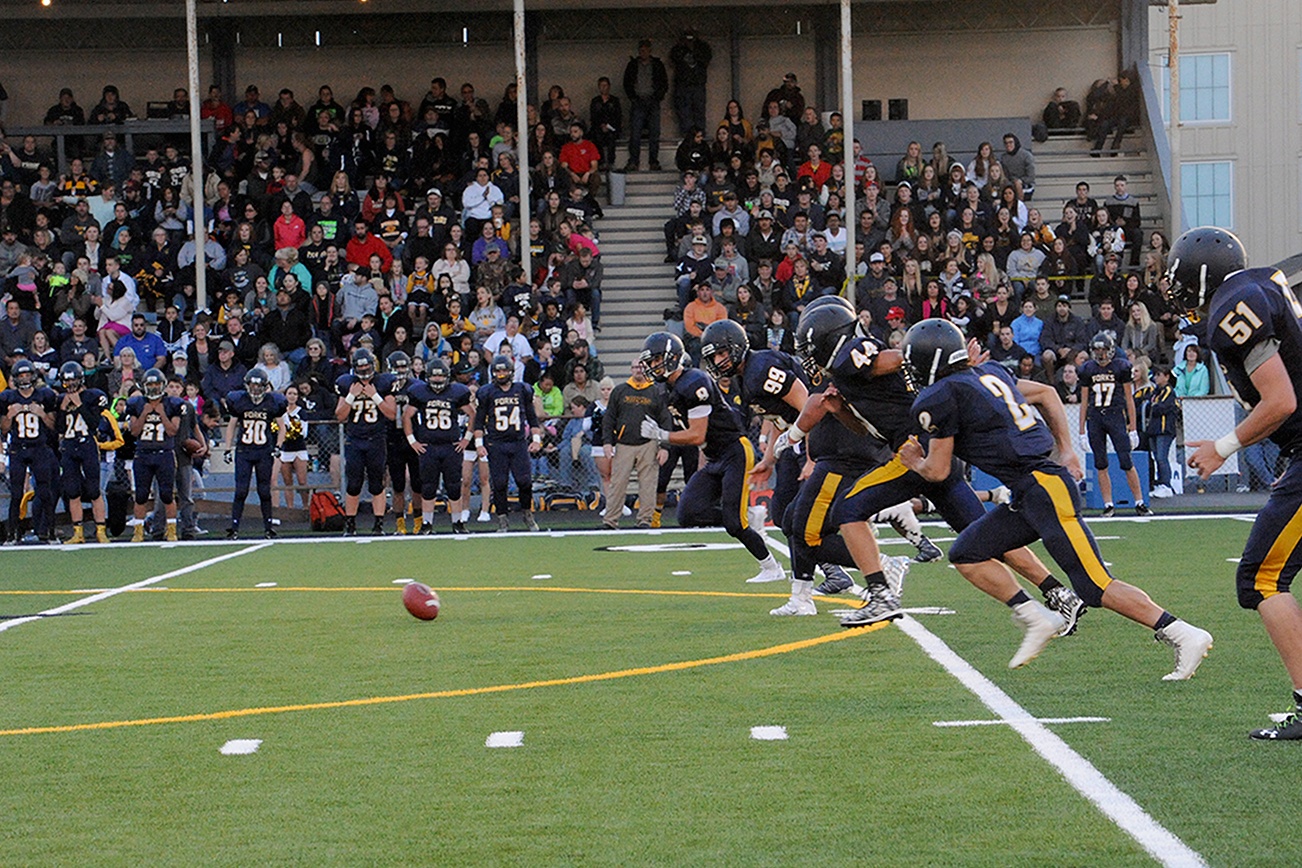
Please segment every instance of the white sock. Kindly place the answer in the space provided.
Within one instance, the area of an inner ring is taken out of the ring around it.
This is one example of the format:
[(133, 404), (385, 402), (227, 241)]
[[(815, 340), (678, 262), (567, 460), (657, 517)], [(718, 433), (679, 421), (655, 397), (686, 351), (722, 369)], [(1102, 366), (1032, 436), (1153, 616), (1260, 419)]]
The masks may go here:
[(433, 525), (433, 516), (434, 514), (432, 510), (422, 512), (423, 523), (429, 525)]
[(793, 580), (791, 583), (792, 587), (792, 591), (791, 596), (792, 600), (799, 602), (808, 602), (812, 600), (812, 596), (814, 584), (812, 581)]
[(772, 554), (770, 554), (763, 560), (759, 562), (762, 570), (773, 570), (780, 569), (780, 566), (777, 562)]

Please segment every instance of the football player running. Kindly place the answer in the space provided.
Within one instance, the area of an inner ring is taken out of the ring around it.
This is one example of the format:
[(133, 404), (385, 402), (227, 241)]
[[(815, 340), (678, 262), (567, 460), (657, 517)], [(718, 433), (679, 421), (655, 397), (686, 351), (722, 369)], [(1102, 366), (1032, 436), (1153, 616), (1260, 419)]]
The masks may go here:
[(53, 486), (57, 465), (49, 434), (54, 429), (59, 398), (52, 389), (38, 384), (37, 373), (34, 364), (25, 358), (15, 362), (10, 370), (12, 387), (0, 393), (0, 429), (8, 438), (10, 500), (8, 522), (9, 542), (19, 542), (18, 531), (26, 478), (30, 471), (34, 496), (31, 505), (34, 533), (23, 539), (23, 543), (40, 544), (46, 540), (50, 530), (55, 494)]
[[(966, 460), (1011, 488), (1012, 498), (963, 528), (949, 551), (949, 559), (972, 584), (1012, 608), (1014, 620), (1024, 631), (1024, 641), (1009, 665), (1013, 668), (1032, 660), (1061, 629), (1062, 617), (1028, 598), (1000, 562), (1013, 551), (1040, 539), (1086, 605), (1108, 608), (1154, 630), (1154, 638), (1174, 649), (1175, 667), (1162, 680), (1184, 680), (1192, 677), (1213, 644), (1211, 634), (1168, 613), (1137, 587), (1113, 578), (1102, 560), (1094, 540), (1080, 516), (1081, 501), (1077, 481), (1083, 477), (1063, 405), (1054, 387), (1014, 378), (1007, 370), (992, 362), (971, 366), (966, 340), (956, 326), (946, 320), (928, 319), (910, 328), (901, 347), (922, 388), (911, 409), (928, 443), (912, 437), (898, 450), (899, 463), (931, 484), (940, 484), (954, 476), (955, 458)], [(1050, 458), (1056, 447), (1062, 464)]]
[(164, 505), (166, 520), (165, 540), (178, 541), (174, 490), (176, 473), (175, 438), (183, 414), (182, 399), (166, 395), (167, 378), (158, 368), (152, 368), (144, 374), (141, 383), (142, 394), (129, 399), (126, 405), (126, 416), (129, 420), (128, 429), (135, 439), (135, 454), (132, 464), (135, 492), (133, 543), (145, 540), (145, 523), (152, 484), (157, 483), (159, 498)]
[(339, 397), (336, 407), (336, 419), (344, 423), (346, 441), (344, 449), (345, 469), (345, 536), (355, 536), (360, 497), (364, 483), (370, 495), (374, 521), (372, 535), (384, 536), (386, 449), (387, 433), (397, 413), (391, 392), (392, 376), (378, 372), (374, 355), (366, 348), (354, 350), (351, 360), (351, 372), (336, 379), (336, 390)]
[(748, 582), (780, 581), (786, 579), (786, 572), (769, 552), (763, 537), (750, 526), (748, 518), (750, 475), (755, 465), (754, 450), (744, 432), (742, 416), (731, 407), (712, 378), (700, 370), (684, 367), (685, 348), (680, 338), (668, 332), (656, 332), (646, 338), (640, 358), (647, 372), (659, 383), (664, 383), (672, 429), (662, 427), (661, 422), (649, 416), (642, 421), (641, 436), (669, 446), (702, 446), (707, 463), (690, 478), (678, 500), (677, 517), (680, 527), (716, 527), (721, 524), (729, 535), (741, 542), (760, 565), (760, 572)]
[[(112, 413), (107, 395), (102, 390), (86, 388), (83, 368), (79, 362), (69, 361), (59, 368), (59, 383), (64, 392), (59, 400), (56, 430), (59, 434), (62, 495), (66, 498), (73, 529), (68, 544), (84, 544), (84, 502), (91, 502), (96, 542), (107, 544), (109, 540), (106, 529), (106, 505), (100, 485), (100, 451), (112, 451), (122, 445), (123, 439), (116, 417)], [(108, 434), (102, 443), (96, 435), (103, 428)]]
[[(810, 396), (804, 373), (797, 361), (785, 353), (769, 350), (752, 351), (745, 331), (733, 320), (719, 320), (706, 327), (701, 338), (702, 361), (706, 369), (716, 380), (727, 377), (739, 388), (743, 406), (752, 408), (779, 431), (784, 431), (796, 420)], [(761, 486), (775, 469), (776, 475), (772, 499), (774, 520), (785, 532), (789, 527), (786, 514), (792, 503), (797, 501), (802, 463), (799, 449), (786, 450), (781, 456), (774, 457), (774, 442), (766, 442), (764, 458), (751, 471), (749, 483)], [(792, 557), (791, 599), (769, 613), (776, 616), (817, 614), (812, 598), (814, 587), (814, 561), (807, 559), (797, 560), (791, 534), (787, 534)], [(841, 566), (831, 563), (823, 565), (825, 575), (844, 581), (847, 587), (853, 582)]]
[(532, 388), (514, 381), (515, 367), (510, 357), (498, 354), (490, 365), (491, 383), (480, 388), (477, 396), (478, 408), (475, 429), (475, 444), (479, 456), (488, 458), (493, 506), (498, 515), (499, 532), (510, 531), (508, 491), (510, 479), (514, 479), (527, 529), (533, 532), (539, 530), (532, 511), (531, 455), (542, 449), (541, 430), (535, 414)]
[(1296, 458), (1302, 439), (1302, 308), (1283, 274), (1272, 268), (1247, 268), (1246, 252), (1238, 238), (1224, 229), (1200, 226), (1181, 235), (1170, 249), (1170, 300), (1180, 309), (1199, 313), (1207, 323), (1209, 342), (1238, 398), (1252, 409), (1234, 429), (1215, 441), (1187, 442), (1188, 464), (1204, 480), (1217, 471), (1227, 458), (1243, 447), (1271, 438), (1292, 461), (1271, 489), (1269, 500), (1257, 515), (1235, 572), (1239, 606), (1256, 610), (1291, 679), (1294, 709), (1281, 723), (1249, 732), (1251, 738), (1266, 740), (1302, 740), (1302, 612), (1290, 587), (1302, 563), (1298, 517), (1302, 512), (1302, 463)]
[(1111, 440), (1119, 466), (1126, 474), (1127, 481), (1134, 498), (1136, 515), (1145, 516), (1152, 515), (1152, 511), (1143, 499), (1139, 476), (1130, 453), (1138, 447), (1137, 419), (1133, 395), (1132, 366), (1124, 356), (1117, 357), (1115, 340), (1110, 332), (1101, 331), (1092, 338), (1090, 346), (1091, 357), (1078, 370), (1081, 391), (1079, 432), (1082, 448), (1093, 455), (1100, 493), (1104, 502), (1103, 517), (1111, 517), (1115, 511), (1112, 496), (1112, 483), (1108, 469), (1107, 441)]
[[(959, 472), (934, 481), (921, 477), (902, 464), (898, 451), (916, 430), (911, 408), (916, 391), (901, 371), (903, 359), (899, 351), (887, 349), (878, 339), (856, 334), (854, 314), (842, 307), (829, 305), (803, 317), (796, 338), (803, 356), (832, 379), (821, 405), (809, 409), (793, 428), (789, 437), (800, 438), (829, 411), (849, 427), (862, 431), (895, 455), (859, 478), (833, 503), (832, 516), (868, 586), (868, 605), (842, 618), (843, 627), (864, 626), (901, 616), (898, 591), (891, 587), (883, 570), (881, 555), (868, 520), (881, 510), (920, 495), (931, 501), (950, 526), (961, 531), (985, 514), (980, 500)], [(1008, 564), (1039, 587), (1057, 614), (1052, 615), (1056, 632), (1072, 633), (1085, 607), (1080, 599), (1047, 571), (1044, 565), (1028, 549), (1016, 547), (1007, 556)], [(1021, 659), (1020, 652), (1013, 665), (1022, 665), (1035, 655)], [(1018, 588), (1012, 576), (1005, 573), (1006, 584)]]
[(469, 387), (452, 381), (450, 369), (445, 359), (434, 357), (427, 363), (424, 382), (416, 381), (408, 387), (402, 421), (405, 442), (418, 457), (423, 534), (433, 534), (433, 511), (441, 478), (454, 533), (463, 534), (467, 532), (462, 515), (453, 508), (461, 493), (463, 454), (467, 446), (466, 430), (461, 421), (464, 413), (470, 429), (474, 427), (475, 408)]
[(234, 448), (235, 489), (231, 509), (231, 522), (226, 539), (238, 540), (240, 523), (252, 480), (255, 475), (265, 537), (272, 540), (277, 536), (273, 523), (273, 502), (271, 489), (275, 459), (279, 454), (277, 443), (278, 420), (284, 415), (288, 405), (284, 395), (272, 391), (269, 376), (262, 369), (254, 368), (244, 375), (244, 389), (230, 392), (227, 397), (230, 419), (225, 431), (224, 450), (228, 456)]

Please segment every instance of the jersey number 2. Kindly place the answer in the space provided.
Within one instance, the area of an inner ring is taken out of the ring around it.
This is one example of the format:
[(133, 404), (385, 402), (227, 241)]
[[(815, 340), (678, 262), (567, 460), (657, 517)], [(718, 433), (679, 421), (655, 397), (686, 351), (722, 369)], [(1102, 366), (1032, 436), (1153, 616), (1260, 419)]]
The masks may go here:
[(980, 381), (990, 392), (1004, 401), (1018, 429), (1024, 431), (1034, 427), (1037, 422), (1035, 415), (1027, 403), (1017, 401), (1015, 396), (1009, 386), (1002, 380), (994, 375), (988, 374), (980, 377)]

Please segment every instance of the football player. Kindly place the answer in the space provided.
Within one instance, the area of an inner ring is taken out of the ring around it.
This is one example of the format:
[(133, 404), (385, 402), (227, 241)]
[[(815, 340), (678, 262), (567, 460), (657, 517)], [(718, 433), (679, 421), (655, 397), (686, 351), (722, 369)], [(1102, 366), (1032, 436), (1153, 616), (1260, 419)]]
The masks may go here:
[[(929, 437), (925, 448), (918, 438), (910, 438), (897, 453), (900, 464), (934, 485), (952, 478), (956, 456), (999, 479), (1013, 491), (1012, 498), (963, 528), (949, 551), (949, 559), (969, 582), (1012, 608), (1014, 619), (1026, 635), (1009, 668), (1030, 662), (1062, 628), (1063, 617), (1030, 599), (999, 562), (1014, 550), (1040, 540), (1066, 574), (1085, 605), (1108, 608), (1154, 630), (1154, 638), (1174, 649), (1175, 667), (1162, 680), (1184, 680), (1192, 677), (1212, 645), (1212, 634), (1175, 617), (1154, 603), (1144, 591), (1111, 576), (1080, 513), (1081, 502), (1077, 481), (1083, 477), (1063, 405), (1054, 387), (1015, 378), (994, 362), (971, 366), (966, 338), (947, 320), (927, 319), (911, 328), (902, 344), (906, 361), (916, 371), (922, 390), (911, 408), (918, 425)], [(1062, 463), (1050, 458), (1056, 446)]]
[(513, 478), (517, 487), (520, 506), (529, 532), (540, 530), (532, 513), (531, 455), (542, 449), (541, 432), (534, 409), (532, 388), (514, 381), (515, 365), (507, 355), (496, 355), (490, 366), (491, 382), (478, 390), (474, 432), (476, 449), (479, 457), (488, 459), (493, 505), (498, 515), (499, 532), (510, 531), (508, 492), (509, 482)]
[(469, 388), (461, 383), (453, 383), (448, 363), (439, 356), (428, 361), (424, 382), (417, 381), (408, 387), (402, 422), (406, 445), (418, 456), (424, 534), (433, 534), (433, 511), (441, 478), (454, 533), (463, 534), (467, 532), (462, 514), (454, 508), (461, 494), (463, 455), (468, 445), (462, 420), (464, 415), (470, 429), (474, 427), (475, 408)]
[[(1192, 441), (1186, 444), (1189, 466), (1205, 480), (1239, 449), (1269, 438), (1279, 445), (1284, 455), (1296, 456), (1302, 440), (1302, 307), (1283, 274), (1271, 268), (1247, 268), (1246, 252), (1238, 238), (1224, 229), (1200, 226), (1181, 235), (1170, 249), (1170, 299), (1179, 309), (1198, 312), (1207, 323), (1209, 341), (1237, 397), (1252, 409), (1234, 429), (1215, 441)], [(1271, 489), (1270, 498), (1257, 515), (1235, 574), (1239, 606), (1256, 610), (1292, 681), (1294, 710), (1278, 725), (1250, 731), (1251, 738), (1269, 740), (1302, 740), (1302, 613), (1290, 588), (1301, 564), (1299, 515), (1302, 511), (1302, 462), (1293, 460)]]
[(353, 351), (350, 372), (336, 379), (336, 391), (339, 397), (336, 407), (336, 419), (342, 422), (346, 436), (344, 451), (345, 467), (345, 536), (355, 535), (360, 494), (365, 483), (371, 498), (372, 512), (374, 517), (373, 536), (384, 535), (386, 450), (387, 433), (397, 413), (391, 392), (392, 376), (378, 372), (374, 355), (364, 347)]
[(1100, 492), (1104, 502), (1103, 517), (1112, 517), (1115, 512), (1112, 496), (1112, 483), (1108, 469), (1107, 441), (1111, 439), (1119, 467), (1125, 471), (1128, 484), (1134, 497), (1136, 515), (1145, 516), (1152, 515), (1152, 511), (1144, 501), (1138, 473), (1133, 464), (1131, 451), (1138, 448), (1137, 416), (1133, 394), (1132, 367), (1124, 355), (1117, 357), (1115, 339), (1109, 331), (1101, 331), (1092, 338), (1090, 346), (1091, 357), (1078, 370), (1081, 392), (1079, 433), (1082, 450), (1092, 453)]
[[(273, 503), (271, 490), (275, 460), (281, 452), (277, 446), (279, 421), (287, 409), (287, 401), (283, 395), (272, 391), (269, 377), (262, 369), (255, 368), (245, 373), (244, 389), (231, 392), (226, 396), (230, 419), (226, 428), (223, 448), (227, 455), (234, 449), (235, 489), (231, 510), (231, 523), (227, 533), (227, 539), (237, 540), (243, 511), (249, 492), (250, 484), (255, 474), (265, 538), (274, 539), (277, 535), (273, 523)], [(235, 440), (237, 429), (240, 436)]]
[[(83, 502), (91, 502), (97, 543), (109, 543), (106, 527), (106, 506), (100, 485), (100, 451), (112, 451), (122, 445), (123, 439), (116, 418), (109, 409), (109, 399), (102, 390), (85, 388), (84, 370), (80, 362), (70, 361), (59, 367), (59, 380), (63, 393), (59, 400), (56, 429), (59, 434), (62, 495), (66, 498), (73, 529), (69, 544), (85, 543), (83, 527), (84, 514)], [(97, 433), (104, 424), (111, 435), (104, 443), (97, 440)]]
[(164, 505), (166, 520), (165, 540), (177, 541), (176, 508), (174, 492), (176, 470), (175, 439), (182, 413), (181, 399), (166, 395), (167, 379), (160, 369), (150, 368), (141, 379), (141, 394), (129, 399), (126, 406), (126, 416), (129, 420), (128, 429), (135, 439), (135, 453), (132, 465), (135, 493), (133, 542), (143, 542), (145, 538), (145, 520), (152, 486), (156, 481), (160, 500)]
[(396, 516), (395, 527), (397, 533), (403, 535), (407, 533), (406, 512), (406, 493), (410, 486), (413, 504), (413, 534), (419, 533), (422, 525), (421, 485), (419, 457), (404, 437), (404, 417), (408, 399), (407, 391), (411, 383), (411, 359), (404, 351), (393, 351), (386, 358), (386, 368), (392, 378), (389, 395), (393, 398), (395, 411), (394, 424), (389, 429), (386, 453), (392, 496), (392, 505)]
[[(799, 363), (786, 353), (770, 350), (751, 351), (748, 337), (739, 324), (731, 320), (720, 320), (709, 325), (701, 336), (702, 360), (706, 369), (717, 380), (726, 377), (739, 387), (743, 405), (751, 408), (779, 431), (785, 431), (797, 418), (809, 398), (805, 375)], [(790, 527), (785, 516), (790, 505), (798, 496), (802, 461), (799, 449), (790, 449), (775, 457), (772, 442), (767, 442), (763, 459), (752, 469), (749, 482), (762, 485), (772, 469), (777, 471), (772, 500), (774, 521), (785, 531)], [(788, 534), (789, 546), (792, 553), (792, 593), (788, 602), (770, 611), (772, 615), (812, 615), (817, 613), (812, 598), (814, 586), (814, 561), (796, 558), (796, 544)], [(849, 586), (853, 582), (838, 564), (823, 564), (824, 573)]]
[(25, 543), (38, 544), (46, 540), (51, 528), (50, 521), (53, 514), (54, 476), (57, 470), (57, 462), (51, 444), (50, 432), (55, 429), (59, 398), (53, 390), (38, 384), (36, 368), (31, 361), (21, 358), (12, 365), (10, 373), (11, 387), (0, 393), (0, 429), (8, 438), (8, 473), (10, 489), (9, 518), (9, 542), (19, 543), (18, 531), (26, 479), (30, 471), (34, 496), (31, 505), (34, 534), (20, 540)]
[(685, 350), (681, 339), (668, 332), (655, 332), (644, 341), (641, 361), (654, 380), (665, 384), (672, 429), (666, 429), (650, 415), (641, 424), (641, 436), (670, 445), (703, 446), (706, 464), (691, 476), (679, 498), (677, 510), (678, 524), (683, 527), (720, 526), (745, 546), (760, 565), (760, 572), (747, 582), (782, 581), (787, 574), (769, 552), (763, 537), (750, 527), (748, 517), (750, 474), (755, 465), (754, 450), (744, 432), (742, 419), (723, 396), (714, 380), (702, 371), (684, 367)]
[[(798, 439), (828, 412), (854, 430), (863, 432), (887, 450), (896, 452), (916, 430), (910, 409), (916, 392), (901, 371), (903, 359), (899, 351), (887, 349), (878, 339), (857, 334), (855, 316), (843, 307), (828, 305), (803, 316), (796, 338), (800, 354), (832, 379), (820, 405), (811, 408), (791, 429), (788, 439)], [(932, 483), (906, 468), (897, 455), (860, 477), (832, 503), (832, 517), (868, 586), (867, 605), (842, 619), (843, 626), (860, 627), (900, 616), (899, 592), (888, 582), (880, 552), (868, 521), (874, 514), (919, 495), (932, 502), (950, 526), (960, 531), (985, 514), (983, 505), (959, 472)], [(1007, 563), (1038, 586), (1056, 612), (1063, 634), (1072, 632), (1084, 608), (1081, 599), (1060, 583), (1028, 549), (1021, 548), (1009, 554)], [(1010, 575), (1007, 582), (1017, 585)]]

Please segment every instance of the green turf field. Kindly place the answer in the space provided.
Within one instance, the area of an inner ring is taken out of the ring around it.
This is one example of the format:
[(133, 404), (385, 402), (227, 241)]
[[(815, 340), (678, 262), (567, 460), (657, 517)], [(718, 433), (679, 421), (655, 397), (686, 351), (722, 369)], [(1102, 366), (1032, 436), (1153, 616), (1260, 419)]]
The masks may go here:
[[(6, 864), (874, 864), (1089, 865), (1151, 864), (1154, 857), (1074, 787), (1011, 726), (970, 724), (999, 718), (898, 625), (844, 632), (829, 612), (846, 604), (822, 599), (817, 618), (772, 618), (786, 587), (745, 585), (755, 565), (726, 535), (664, 532), (229, 545), (88, 547), (0, 553), (0, 660), (0, 812)], [(1144, 629), (1099, 610), (1022, 671), (1005, 668), (1020, 637), (1005, 611), (940, 564), (914, 566), (905, 587), (905, 606), (953, 609), (912, 618), (1034, 718), (1109, 718), (1030, 727), (1056, 736), (1186, 848), (1167, 851), (1223, 865), (1281, 865), (1297, 858), (1291, 803), (1302, 746), (1250, 742), (1245, 732), (1286, 707), (1288, 681), (1257, 619), (1234, 603), (1233, 564), (1250, 525), (1236, 519), (1093, 523), (1113, 572), (1142, 586), (1175, 613), (1214, 632), (1217, 646), (1190, 683), (1162, 683), (1173, 659)], [(444, 614), (427, 624), (406, 615), (395, 579), (418, 578), (441, 591)], [(24, 616), (209, 561), (214, 562), (55, 616), (19, 623)], [(234, 739), (262, 740), (255, 754), (223, 755), (219, 749)], [(491, 733), (523, 732), (522, 747), (488, 748)], [(785, 727), (786, 740), (752, 739), (756, 726)], [(669, 551), (608, 549), (674, 544)]]

